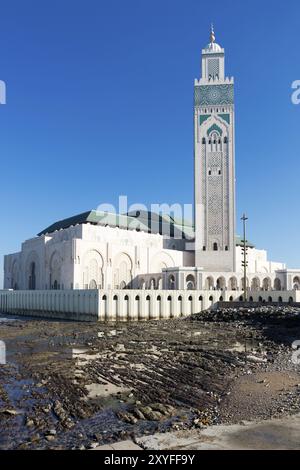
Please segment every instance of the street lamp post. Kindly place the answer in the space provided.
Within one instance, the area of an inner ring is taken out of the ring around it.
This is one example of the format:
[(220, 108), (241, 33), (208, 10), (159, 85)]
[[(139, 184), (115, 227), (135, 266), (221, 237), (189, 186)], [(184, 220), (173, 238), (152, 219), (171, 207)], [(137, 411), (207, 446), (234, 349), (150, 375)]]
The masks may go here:
[(242, 265), (244, 269), (244, 284), (243, 289), (244, 293), (243, 297), (245, 302), (247, 301), (247, 254), (247, 249), (246, 230), (246, 222), (248, 219), (244, 213), (241, 219), (243, 222), (243, 249), (242, 247), (243, 254), (243, 258)]

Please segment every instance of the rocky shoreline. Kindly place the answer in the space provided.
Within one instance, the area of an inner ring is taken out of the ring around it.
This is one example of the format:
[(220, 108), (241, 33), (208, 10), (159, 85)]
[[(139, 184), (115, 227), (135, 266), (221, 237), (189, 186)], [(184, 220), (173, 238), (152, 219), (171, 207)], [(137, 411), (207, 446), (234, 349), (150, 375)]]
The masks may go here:
[(140, 323), (105, 324), (50, 321), (30, 319), (9, 319), (0, 323), (0, 339), (5, 341), (7, 349), (7, 364), (0, 367), (0, 449), (87, 449), (127, 439), (135, 440), (143, 436), (166, 432), (205, 428), (214, 424), (235, 424), (245, 420), (267, 419), (286, 416), (300, 411), (300, 367), (292, 361), (292, 343), (300, 338), (300, 310), (290, 306), (274, 307), (264, 306), (255, 310), (246, 308), (206, 311), (188, 318)]

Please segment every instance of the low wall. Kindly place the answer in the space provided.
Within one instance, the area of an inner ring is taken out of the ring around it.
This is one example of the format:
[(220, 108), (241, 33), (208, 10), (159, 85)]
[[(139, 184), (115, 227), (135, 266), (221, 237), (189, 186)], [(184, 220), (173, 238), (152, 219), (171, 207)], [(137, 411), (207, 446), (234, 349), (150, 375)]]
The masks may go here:
[[(175, 290), (68, 290), (56, 291), (52, 290), (38, 291), (5, 291), (0, 291), (0, 313), (13, 314), (46, 318), (83, 321), (140, 321), (166, 319), (179, 317), (197, 313), (209, 308), (214, 308), (224, 302), (230, 302), (230, 306), (237, 305), (242, 299), (243, 293), (239, 291)], [(249, 298), (254, 302), (276, 302), (288, 303), (300, 301), (299, 291), (261, 291), (257, 292), (249, 292)], [(254, 305), (250, 301), (249, 305)]]
[(90, 290), (42, 290), (28, 291), (0, 291), (0, 313), (13, 314), (46, 318), (85, 321), (98, 321), (99, 298), (98, 291)]

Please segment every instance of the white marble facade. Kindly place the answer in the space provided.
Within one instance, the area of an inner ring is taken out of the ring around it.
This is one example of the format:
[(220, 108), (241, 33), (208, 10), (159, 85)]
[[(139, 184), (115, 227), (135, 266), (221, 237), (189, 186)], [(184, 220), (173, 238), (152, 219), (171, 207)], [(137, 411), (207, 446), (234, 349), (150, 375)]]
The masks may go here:
[[(243, 280), (241, 242), (235, 235), (235, 154), (233, 78), (225, 77), (224, 50), (215, 41), (214, 31), (211, 31), (210, 43), (202, 52), (202, 77), (195, 81), (194, 123), (195, 127), (194, 157), (195, 161), (195, 227), (172, 224), (169, 233), (158, 225), (155, 229), (147, 222), (160, 216), (145, 212), (140, 220), (138, 214), (120, 215), (115, 221), (110, 215), (104, 224), (102, 215), (93, 211), (55, 223), (36, 237), (24, 242), (20, 252), (5, 256), (4, 269), (4, 289), (24, 290), (111, 289), (207, 290), (238, 291), (243, 288)], [(269, 261), (265, 250), (257, 249), (249, 244), (247, 284), (250, 291), (273, 291), (300, 289), (300, 270), (288, 270), (284, 264)]]

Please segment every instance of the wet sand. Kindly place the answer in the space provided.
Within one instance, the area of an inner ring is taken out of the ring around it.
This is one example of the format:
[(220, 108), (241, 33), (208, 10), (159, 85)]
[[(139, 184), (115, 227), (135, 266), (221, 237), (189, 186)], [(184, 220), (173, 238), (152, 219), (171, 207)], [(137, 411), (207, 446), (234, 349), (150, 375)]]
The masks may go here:
[(149, 436), (171, 432), (200, 433), (219, 425), (241, 425), (241, 421), (258, 421), (284, 417), (300, 412), (300, 367), (291, 361), (291, 342), (300, 338), (300, 318), (278, 318), (259, 321), (241, 317), (231, 322), (221, 316), (218, 320), (205, 315), (197, 321), (179, 319), (141, 323), (111, 324), (47, 321), (31, 319), (10, 319), (0, 322), (0, 339), (6, 342), (7, 364), (0, 367), (0, 449), (81, 449), (113, 444), (120, 441), (138, 441)]

